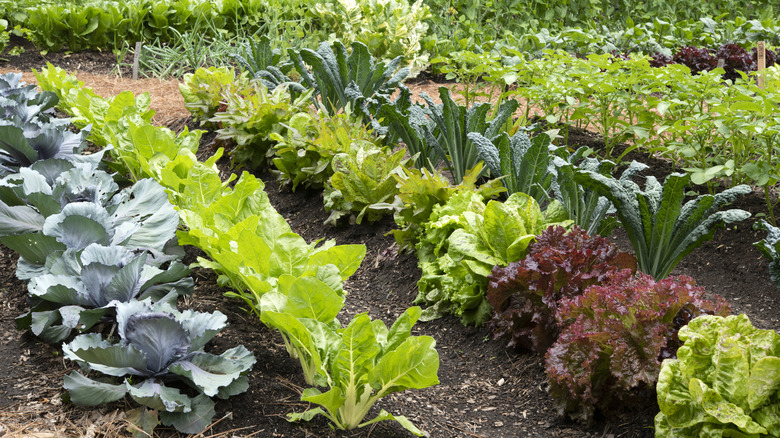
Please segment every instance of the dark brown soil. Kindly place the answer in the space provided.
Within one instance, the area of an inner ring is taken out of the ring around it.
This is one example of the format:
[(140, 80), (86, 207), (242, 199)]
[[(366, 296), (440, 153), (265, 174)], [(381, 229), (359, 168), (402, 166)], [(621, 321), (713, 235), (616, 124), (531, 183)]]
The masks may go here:
[[(434, 437), (653, 437), (652, 421), (658, 409), (652, 399), (639, 408), (610, 413), (609, 417), (599, 417), (591, 429), (558, 417), (547, 391), (542, 358), (534, 354), (510, 351), (492, 340), (484, 328), (464, 327), (453, 317), (418, 324), (414, 333), (434, 336), (440, 357), (439, 386), (394, 394), (381, 401), (377, 407), (407, 417)], [(322, 417), (309, 423), (288, 423), (284, 415), (309, 408), (298, 400), (304, 385), (299, 363), (289, 357), (279, 336), (262, 325), (257, 318), (241, 310), (242, 302), (224, 297), (213, 272), (195, 268), (196, 294), (183, 305), (204, 311), (219, 310), (229, 316), (230, 326), (208, 347), (218, 352), (242, 343), (256, 355), (257, 362), (251, 374), (249, 391), (225, 401), (217, 401), (217, 422), (207, 434), (230, 431), (229, 436), (322, 437), (406, 437), (411, 435), (398, 425), (387, 421), (356, 432), (334, 432)], [(395, 254), (392, 236), (385, 236), (395, 225), (390, 217), (377, 223), (336, 227), (322, 225), (328, 214), (324, 211), (321, 192), (300, 189), (294, 193), (279, 187), (271, 173), (260, 174), (273, 205), (307, 241), (331, 237), (339, 244), (363, 243), (368, 251), (361, 268), (345, 285), (348, 295), (342, 323), (362, 311), (389, 324), (412, 303), (420, 274), (414, 254)], [(28, 420), (65, 428), (70, 422), (82, 430), (131, 405), (118, 404), (90, 410), (60, 403), (62, 376), (74, 367), (60, 358), (60, 348), (41, 343), (14, 328), (13, 318), (25, 311), (26, 286), (14, 278), (15, 256), (3, 247), (0, 253), (0, 336), (0, 412), (26, 408)], [(765, 235), (752, 229), (754, 218), (717, 232), (714, 240), (691, 253), (673, 273), (690, 275), (710, 292), (720, 294), (732, 303), (734, 312), (746, 312), (758, 327), (778, 329), (780, 321), (774, 300), (778, 289), (769, 279), (767, 264), (752, 245)], [(739, 201), (737, 206), (755, 214), (766, 210), (761, 195), (755, 194)], [(590, 133), (572, 133), (569, 143), (599, 146), (600, 139)], [(641, 157), (653, 167), (647, 174), (667, 175), (671, 168), (669, 162)], [(212, 135), (204, 137), (201, 154), (210, 155)], [(624, 250), (631, 247), (620, 231), (613, 238)], [(161, 436), (174, 436), (175, 432), (160, 430)], [(78, 62), (80, 54), (70, 56), (68, 62)], [(199, 251), (189, 249), (190, 262)], [(102, 428), (93, 432), (113, 436)], [(114, 57), (100, 54), (106, 62)], [(0, 437), (4, 419), (0, 414)]]

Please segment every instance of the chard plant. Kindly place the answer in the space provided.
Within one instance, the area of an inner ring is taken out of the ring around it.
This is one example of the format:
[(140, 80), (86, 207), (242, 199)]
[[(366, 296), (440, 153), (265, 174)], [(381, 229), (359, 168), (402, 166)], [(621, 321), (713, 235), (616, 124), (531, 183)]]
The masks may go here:
[(410, 2), (403, 0), (381, 0), (377, 1), (363, 0), (354, 1), (344, 0), (326, 0), (315, 4), (311, 11), (318, 19), (321, 33), (328, 34), (323, 40), (357, 41), (365, 45), (373, 57), (384, 62), (402, 56), (404, 66), (408, 67), (410, 77), (415, 77), (428, 66), (428, 53), (420, 47), (428, 29), (427, 19), (431, 17), (429, 6), (421, 0)]
[[(344, 305), (344, 296), (313, 277), (282, 277), (279, 290), (265, 294), (260, 301), (260, 317), (265, 324), (279, 330), (291, 355), (300, 360), (307, 383), (314, 386), (304, 390), (300, 400), (322, 406), (287, 416), (291, 421), (310, 420), (319, 414), (328, 418), (336, 428), (350, 430), (386, 420), (395, 420), (415, 435), (424, 436), (423, 432), (417, 428), (404, 416), (396, 416), (383, 410), (373, 419), (364, 420), (372, 406), (381, 398), (391, 393), (411, 389), (419, 389), (438, 384), (439, 359), (435, 347), (435, 340), (428, 336), (411, 336), (411, 329), (422, 313), (417, 306), (406, 310), (389, 329), (380, 321), (372, 321), (367, 314), (359, 314), (343, 328), (336, 317)], [(324, 392), (317, 387), (328, 387)]]
[(579, 171), (575, 178), (577, 182), (607, 198), (615, 206), (619, 220), (627, 233), (638, 261), (638, 269), (658, 280), (666, 278), (680, 260), (704, 242), (712, 239), (717, 228), (730, 223), (747, 219), (751, 213), (738, 209), (721, 210), (740, 195), (751, 193), (748, 185), (739, 185), (715, 195), (701, 195), (684, 203), (685, 187), (690, 183), (690, 175), (670, 174), (662, 185), (652, 176), (647, 177), (644, 191), (630, 179), (617, 179), (590, 171)]
[(168, 303), (160, 302), (153, 304), (146, 300), (126, 303), (115, 303), (119, 341), (106, 340), (97, 334), (83, 334), (63, 346), (64, 357), (76, 362), (86, 371), (92, 370), (109, 377), (110, 381), (94, 380), (75, 370), (66, 376), (64, 385), (71, 402), (79, 405), (94, 406), (122, 399), (128, 395), (139, 404), (159, 412), (159, 421), (155, 414), (151, 427), (144, 427), (150, 433), (160, 423), (173, 427), (183, 433), (198, 433), (210, 426), (214, 414), (214, 402), (209, 398), (215, 396), (224, 399), (248, 390), (248, 374), (255, 362), (254, 355), (242, 346), (232, 348), (219, 355), (204, 352), (203, 348), (226, 324), (226, 316), (218, 312), (210, 314), (191, 311), (179, 311)]

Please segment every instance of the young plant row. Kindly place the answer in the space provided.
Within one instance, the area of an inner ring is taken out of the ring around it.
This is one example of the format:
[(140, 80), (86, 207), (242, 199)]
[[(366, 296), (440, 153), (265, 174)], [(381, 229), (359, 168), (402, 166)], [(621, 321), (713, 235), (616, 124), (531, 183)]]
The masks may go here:
[[(673, 159), (678, 167), (690, 174), (694, 184), (706, 184), (711, 192), (719, 181), (731, 186), (746, 183), (764, 187), (770, 221), (776, 223), (771, 211), (776, 202), (770, 199), (770, 189), (778, 180), (777, 137), (779, 122), (775, 109), (780, 101), (776, 67), (768, 69), (765, 74), (766, 86), (760, 89), (755, 83), (756, 75), (742, 73), (732, 81), (723, 82), (724, 69), (703, 70), (693, 76), (685, 65), (670, 64), (660, 68), (652, 68), (647, 58), (618, 59), (608, 55), (592, 55), (585, 59), (578, 59), (563, 53), (548, 52), (545, 57), (509, 68), (499, 67), (485, 78), (495, 87), (509, 78), (517, 87), (502, 94), (501, 99), (521, 99), (527, 103), (525, 117), (529, 120), (535, 114), (558, 130), (565, 142), (570, 126), (594, 129), (604, 138), (606, 158), (619, 157), (637, 148), (650, 153), (660, 153)], [(618, 155), (615, 148), (626, 141), (630, 145)]]
[(412, 388), (422, 388), (437, 384), (438, 359), (433, 338), (426, 336), (411, 336), (411, 329), (421, 313), (418, 307), (404, 312), (389, 329), (381, 322), (360, 313), (344, 327), (337, 317), (345, 303), (344, 281), (358, 269), (365, 254), (364, 245), (335, 245), (334, 241), (306, 243), (271, 206), (261, 181), (246, 172), (233, 184), (234, 175), (223, 182), (214, 164), (222, 154), (221, 150), (203, 164), (194, 157), (201, 131), (185, 131), (177, 136), (167, 129), (149, 125), (148, 96), (137, 98), (123, 93), (109, 100), (99, 97), (63, 71), (50, 66), (37, 75), (41, 87), (56, 90), (61, 96), (62, 108), (72, 114), (75, 125), (92, 123), (95, 143), (110, 146), (116, 164), (125, 167), (129, 175), (151, 177), (165, 187), (186, 229), (178, 232), (179, 242), (200, 247), (210, 259), (199, 258), (198, 264), (219, 273), (219, 283), (231, 287), (229, 295), (241, 299), (266, 325), (280, 332), (291, 356), (300, 360), (307, 384), (312, 385), (302, 393), (302, 400), (318, 404), (322, 407), (289, 416), (291, 420), (308, 420), (321, 413), (341, 429), (350, 429), (393, 418), (415, 434), (423, 434), (408, 419), (382, 411), (370, 421), (363, 420), (377, 400), (390, 393)]
[[(68, 51), (99, 50), (116, 50), (138, 41), (172, 41), (176, 36), (198, 28), (202, 30), (218, 29), (234, 35), (239, 31), (251, 34), (263, 24), (259, 17), (263, 16), (266, 8), (260, 2), (247, 0), (230, 0), (218, 2), (199, 0), (172, 0), (160, 1), (137, 0), (126, 2), (114, 2), (98, 0), (84, 3), (52, 2), (22, 2), (14, 7), (5, 9), (3, 15), (10, 25), (27, 29), (27, 38), (44, 51), (59, 51), (66, 47)], [(213, 38), (219, 34), (204, 35)], [(209, 27), (201, 24), (210, 23)]]
[[(160, 422), (186, 433), (198, 433), (206, 428), (215, 414), (212, 397), (226, 398), (244, 392), (248, 387), (247, 375), (256, 359), (241, 345), (218, 355), (204, 352), (205, 344), (227, 324), (225, 314), (179, 311), (176, 306), (179, 295), (191, 295), (194, 283), (182, 261), (183, 252), (175, 240), (179, 219), (163, 188), (151, 179), (143, 179), (121, 190), (114, 176), (98, 168), (104, 152), (82, 155), (89, 129), (87, 125), (78, 135), (68, 131), (69, 120), (53, 118), (53, 108), (59, 101), (53, 92), (38, 93), (34, 86), (19, 84), (20, 74), (7, 74), (0, 79), (4, 123), (0, 132), (2, 177), (0, 181), (0, 242), (20, 254), (16, 276), (28, 282), (30, 311), (16, 319), (19, 328), (28, 330), (48, 343), (63, 343), (65, 357), (79, 364), (84, 374), (75, 370), (65, 377), (65, 388), (72, 403), (91, 406), (118, 400), (129, 394), (141, 407), (130, 412), (131, 429), (137, 434), (150, 434)], [(118, 336), (104, 337), (101, 333), (109, 326)], [(114, 379), (98, 378), (101, 373)]]
[[(422, 271), (417, 302), (427, 304), (422, 320), (455, 313), (465, 323), (478, 324), (488, 320), (497, 338), (510, 339), (510, 346), (526, 346), (547, 354), (547, 371), (560, 412), (587, 422), (598, 408), (605, 412), (654, 387), (664, 359), (673, 357), (680, 344), (676, 332), (690, 320), (702, 314), (728, 315), (728, 305), (722, 300), (709, 301), (689, 277), (667, 277), (675, 265), (702, 242), (711, 239), (717, 226), (749, 217), (747, 211), (722, 209), (739, 195), (751, 191), (742, 184), (717, 195), (702, 195), (683, 203), (690, 176), (673, 174), (662, 184), (648, 176), (644, 190), (630, 179), (644, 166), (634, 162), (619, 179), (611, 176), (612, 163), (584, 157), (584, 148), (573, 153), (550, 145), (549, 138), (542, 134), (531, 140), (522, 132), (506, 133), (502, 117), (518, 107), (509, 100), (496, 109), (485, 103), (469, 108), (454, 103), (445, 89), (441, 91), (442, 106), (412, 104), (403, 86), (400, 99), (379, 105), (379, 117), (368, 119), (385, 137), (402, 138), (412, 159), (384, 172), (370, 174), (376, 182), (391, 174), (396, 181), (394, 203), (377, 203), (372, 208), (392, 210), (401, 229), (393, 231), (400, 244), (414, 245)], [(260, 161), (238, 160), (245, 164), (265, 166), (269, 160), (276, 164), (281, 180), (292, 185), (334, 185), (336, 164), (330, 146), (339, 136), (344, 152), (356, 141), (363, 114), (338, 136), (330, 127), (350, 118), (347, 113), (309, 110), (305, 106), (325, 103), (305, 101), (322, 92), (298, 83), (278, 86), (271, 91), (253, 84), (260, 97), (242, 94), (255, 105), (252, 114), (270, 113), (265, 106), (269, 104), (284, 121), (250, 133), (244, 125), (229, 125), (236, 103), (219, 92), (247, 83), (246, 76), (234, 77), (233, 71), (213, 69), (196, 71), (181, 87), (187, 105), (203, 122), (220, 123), (219, 136), (229, 132), (264, 141)], [(571, 224), (571, 218), (582, 218), (596, 231), (611, 205), (633, 244), (637, 258), (619, 253), (606, 241), (576, 230), (567, 233), (555, 224)], [(314, 83), (334, 85), (340, 77), (342, 86), (359, 89), (353, 78), (359, 69), (351, 57), (326, 56), (328, 48), (321, 45), (320, 57), (335, 63), (324, 73), (305, 71), (300, 76), (316, 75)], [(299, 93), (278, 110), (280, 102), (262, 96), (291, 94), (288, 89)], [(474, 148), (474, 167), (456, 167), (456, 159), (469, 160), (468, 145)], [(458, 168), (463, 172), (456, 186), (438, 171), (440, 163), (457, 182)], [(502, 177), (501, 182), (479, 180), (485, 162), (487, 176)], [(353, 169), (338, 178), (357, 178), (361, 171)], [(506, 190), (510, 195), (502, 202), (494, 198)], [(490, 123), (485, 116), (491, 112), (497, 115)], [(302, 168), (296, 173), (289, 170), (297, 164)]]

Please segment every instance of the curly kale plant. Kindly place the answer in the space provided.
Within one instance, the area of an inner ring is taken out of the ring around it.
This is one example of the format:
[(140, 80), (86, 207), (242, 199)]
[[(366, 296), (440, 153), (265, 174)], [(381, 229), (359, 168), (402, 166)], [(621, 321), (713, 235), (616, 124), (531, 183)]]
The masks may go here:
[(579, 296), (590, 286), (605, 283), (625, 268), (636, 269), (636, 259), (628, 253), (621, 252), (607, 239), (600, 237), (591, 237), (576, 226), (568, 232), (562, 227), (556, 226), (545, 229), (532, 244), (526, 257), (505, 267), (496, 266), (488, 278), (487, 299), (495, 310), (493, 318), (488, 322), (495, 339), (507, 340), (507, 347), (520, 347), (534, 350), (543, 354), (556, 340), (562, 328), (556, 318), (560, 300)]
[(78, 363), (86, 371), (93, 371), (116, 378), (115, 383), (92, 379), (76, 371), (66, 376), (64, 385), (72, 402), (79, 405), (94, 406), (122, 399), (128, 394), (140, 405), (159, 411), (161, 424), (173, 426), (182, 433), (199, 433), (209, 425), (214, 415), (214, 403), (209, 397), (227, 398), (246, 391), (248, 387), (247, 375), (255, 361), (254, 355), (241, 346), (230, 349), (219, 355), (204, 352), (203, 348), (226, 324), (226, 316), (218, 312), (212, 314), (189, 311), (180, 312), (166, 302), (152, 304), (147, 300), (116, 304), (118, 343), (103, 339), (97, 334), (81, 335), (62, 347), (65, 357)]
[(657, 282), (647, 274), (633, 275), (630, 270), (624, 270), (607, 284), (591, 286), (580, 296), (562, 299), (556, 316), (560, 325), (564, 327), (557, 341), (546, 353), (546, 372), (550, 380), (550, 392), (555, 399), (559, 413), (584, 422), (591, 422), (596, 408), (605, 413), (634, 400), (644, 390), (652, 389), (657, 379), (662, 360), (673, 356), (678, 347), (677, 332), (694, 317), (704, 314), (729, 314), (729, 305), (717, 296), (714, 302), (704, 298), (704, 290), (687, 276), (671, 277)]

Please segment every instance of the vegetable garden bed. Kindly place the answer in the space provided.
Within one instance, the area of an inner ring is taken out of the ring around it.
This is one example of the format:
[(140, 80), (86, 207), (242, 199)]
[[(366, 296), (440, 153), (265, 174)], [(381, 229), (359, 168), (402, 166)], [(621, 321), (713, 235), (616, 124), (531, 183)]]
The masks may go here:
[[(386, 397), (378, 407), (406, 417), (433, 437), (502, 436), (579, 437), (585, 436), (652, 437), (652, 420), (659, 409), (653, 397), (637, 408), (618, 412), (611, 418), (597, 417), (593, 428), (558, 419), (547, 389), (543, 358), (535, 354), (509, 352), (501, 343), (490, 341), (490, 332), (483, 328), (464, 327), (454, 316), (416, 325), (415, 333), (435, 337), (440, 358), (439, 385), (422, 390), (403, 392)], [(408, 432), (394, 422), (383, 422), (355, 432), (333, 432), (322, 417), (309, 423), (287, 423), (284, 415), (307, 408), (298, 398), (305, 385), (297, 362), (289, 357), (279, 335), (260, 324), (256, 317), (241, 310), (241, 301), (222, 296), (228, 290), (218, 286), (213, 272), (197, 268), (195, 293), (188, 301), (188, 307), (202, 311), (219, 310), (227, 315), (230, 325), (209, 347), (217, 352), (241, 343), (256, 355), (257, 362), (249, 377), (249, 391), (216, 404), (216, 424), (203, 435), (248, 436), (363, 436), (382, 437), (409, 436)], [(61, 380), (74, 366), (61, 358), (61, 351), (15, 329), (13, 318), (26, 311), (26, 285), (14, 277), (15, 257), (5, 248), (0, 259), (3, 303), (0, 313), (0, 353), (4, 359), (0, 364), (0, 426), (12, 431), (14, 426), (26, 433), (76, 434), (89, 432), (114, 436), (123, 434), (122, 405), (112, 404), (98, 410), (74, 407), (60, 402)], [(280, 189), (270, 173), (259, 174), (274, 207), (308, 243), (319, 238), (335, 238), (338, 244), (363, 243), (368, 251), (361, 267), (344, 285), (348, 293), (342, 324), (363, 311), (389, 324), (413, 303), (420, 274), (414, 254), (397, 254), (392, 250), (393, 238), (385, 235), (395, 226), (389, 217), (376, 223), (336, 227), (322, 225), (329, 214), (323, 209), (322, 192), (300, 188), (294, 193)], [(734, 313), (747, 313), (758, 328), (779, 328), (780, 323), (774, 299), (778, 291), (768, 276), (767, 265), (752, 243), (764, 238), (764, 232), (752, 230), (753, 218), (717, 231), (715, 239), (696, 250), (679, 264), (672, 274), (688, 274), (710, 293), (717, 293), (732, 303)], [(765, 204), (761, 194), (753, 194), (739, 199), (734, 206), (756, 213), (764, 210)], [(568, 142), (598, 148), (604, 141), (586, 132), (571, 132)], [(669, 170), (666, 162), (640, 157), (652, 167), (643, 173), (664, 176)], [(211, 134), (203, 137), (198, 156), (207, 157), (214, 153)], [(624, 250), (631, 250), (625, 236), (619, 233), (612, 238)], [(94, 61), (96, 54), (74, 54), (66, 61), (76, 66), (81, 55)], [(16, 69), (35, 67), (15, 61), (6, 66)], [(186, 262), (192, 262), (199, 251), (190, 248)], [(224, 159), (217, 163), (222, 171), (229, 169), (229, 161)], [(110, 55), (105, 58), (107, 67), (115, 59)], [(161, 435), (176, 435), (160, 429)]]

